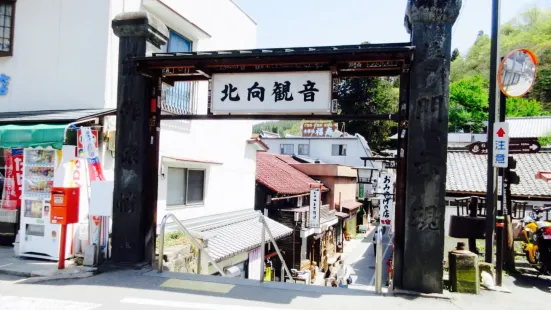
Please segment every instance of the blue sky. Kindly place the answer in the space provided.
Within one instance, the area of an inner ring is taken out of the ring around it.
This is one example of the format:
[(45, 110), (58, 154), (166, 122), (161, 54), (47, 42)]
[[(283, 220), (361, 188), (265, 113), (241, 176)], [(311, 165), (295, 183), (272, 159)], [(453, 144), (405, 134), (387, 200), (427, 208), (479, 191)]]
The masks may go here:
[[(367, 41), (372, 43), (405, 42), (410, 39), (403, 25), (404, 12), (407, 0), (249, 0), (232, 0), (237, 4), (258, 23), (257, 47), (262, 48), (355, 44)], [(458, 48), (464, 54), (474, 41), (479, 30), (490, 34), (491, 0), (463, 0), (463, 6), (461, 14), (453, 29), (453, 48)], [(502, 0), (502, 22), (508, 21), (518, 13), (536, 5), (540, 6), (551, 7), (551, 0)]]

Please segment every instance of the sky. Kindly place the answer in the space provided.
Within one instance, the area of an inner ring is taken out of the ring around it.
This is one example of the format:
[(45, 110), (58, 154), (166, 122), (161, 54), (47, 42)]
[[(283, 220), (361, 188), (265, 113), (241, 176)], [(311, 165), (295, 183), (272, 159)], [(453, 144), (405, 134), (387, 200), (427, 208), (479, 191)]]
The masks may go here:
[[(404, 14), (407, 0), (268, 0), (232, 0), (238, 5), (257, 23), (257, 48), (293, 47), (356, 44), (366, 41), (373, 43), (404, 42), (409, 41), (409, 36), (404, 27)], [(489, 34), (491, 29), (491, 0), (463, 0), (463, 7), (458, 20), (454, 26), (452, 37), (452, 47), (457, 48), (464, 54), (474, 42), (479, 31)], [(519, 13), (535, 6), (551, 8), (551, 0), (502, 0), (501, 23), (508, 21)]]

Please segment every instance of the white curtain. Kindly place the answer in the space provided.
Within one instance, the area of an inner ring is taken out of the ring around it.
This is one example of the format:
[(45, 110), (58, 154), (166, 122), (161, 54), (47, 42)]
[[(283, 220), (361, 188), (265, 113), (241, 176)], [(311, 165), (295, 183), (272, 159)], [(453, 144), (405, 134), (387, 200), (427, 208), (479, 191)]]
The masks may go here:
[(260, 248), (257, 248), (249, 252), (248, 276), (248, 278), (252, 280), (261, 280), (260, 273), (261, 264), (263, 263), (260, 257), (261, 253)]

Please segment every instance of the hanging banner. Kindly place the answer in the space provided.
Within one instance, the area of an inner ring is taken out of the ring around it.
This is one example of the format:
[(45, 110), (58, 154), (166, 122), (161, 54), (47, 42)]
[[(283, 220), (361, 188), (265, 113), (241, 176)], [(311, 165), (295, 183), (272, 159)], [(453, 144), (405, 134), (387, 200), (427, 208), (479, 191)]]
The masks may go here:
[(309, 228), (320, 228), (320, 220), (321, 192), (321, 185), (317, 184), (315, 185), (311, 185), (310, 197), (309, 220)]
[(92, 130), (88, 127), (80, 127), (77, 132), (77, 156), (84, 158), (91, 158), (99, 156), (99, 142), (98, 138), (99, 136), (97, 130)]
[(383, 173), (380, 178), (379, 181), (381, 191), (380, 194), (382, 194), (380, 205), (380, 223), (384, 226), (392, 226), (393, 214), (394, 209), (393, 205), (394, 185), (394, 174), (389, 174)]
[(11, 210), (15, 210), (21, 206), (22, 181), (23, 171), (23, 149), (7, 149), (4, 151), (5, 165), (5, 172), (3, 188), (2, 201), (1, 208)]
[(95, 158), (90, 158), (88, 159), (89, 171), (89, 178), (90, 182), (95, 181), (105, 181), (105, 179), (102, 168), (101, 164), (98, 157), (93, 157)]

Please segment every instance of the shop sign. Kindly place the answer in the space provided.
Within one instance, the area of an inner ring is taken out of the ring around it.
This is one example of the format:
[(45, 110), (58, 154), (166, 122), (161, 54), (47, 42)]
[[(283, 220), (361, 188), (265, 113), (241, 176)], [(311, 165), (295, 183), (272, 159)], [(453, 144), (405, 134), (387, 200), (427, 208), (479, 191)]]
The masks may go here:
[(310, 196), (309, 220), (309, 228), (320, 228), (320, 216), (321, 194), (321, 186), (316, 184), (315, 187), (311, 187)]
[(302, 124), (302, 137), (331, 137), (338, 129), (338, 123), (330, 121), (304, 121)]
[(77, 151), (78, 157), (89, 158), (97, 157), (99, 152), (99, 144), (98, 140), (99, 134), (97, 130), (92, 130), (88, 127), (80, 127), (77, 132)]
[(304, 72), (258, 73), (213, 73), (211, 99), (211, 113), (216, 114), (235, 114), (239, 115), (254, 114), (271, 114), (275, 115), (296, 114), (318, 114), (327, 115), (331, 113), (332, 85), (332, 76), (330, 71), (316, 72)]
[(4, 209), (15, 210), (21, 206), (21, 199), (23, 181), (22, 183), (23, 171), (23, 149), (7, 149), (4, 151), (5, 163), (5, 172), (1, 207)]
[(393, 217), (393, 206), (394, 184), (394, 175), (385, 173), (380, 176), (379, 183), (382, 190), (381, 194), (382, 194), (380, 205), (380, 221), (383, 226), (391, 226)]

